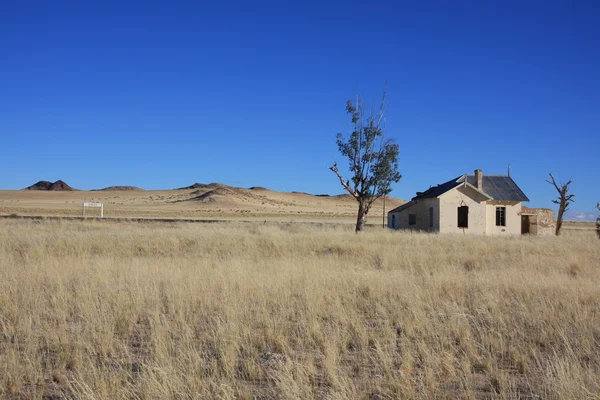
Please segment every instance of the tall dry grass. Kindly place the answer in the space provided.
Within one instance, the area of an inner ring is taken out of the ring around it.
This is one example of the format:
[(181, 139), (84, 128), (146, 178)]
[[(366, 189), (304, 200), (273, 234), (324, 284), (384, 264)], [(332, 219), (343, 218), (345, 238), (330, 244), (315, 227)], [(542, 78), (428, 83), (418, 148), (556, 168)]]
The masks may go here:
[(560, 237), (475, 237), (372, 231), (357, 236), (348, 230), (324, 226), (231, 224), (225, 225), (32, 222), (0, 220), (0, 399), (87, 399), (238, 398), (311, 399), (514, 398), (575, 399), (600, 398), (600, 246), (594, 232), (566, 232)]

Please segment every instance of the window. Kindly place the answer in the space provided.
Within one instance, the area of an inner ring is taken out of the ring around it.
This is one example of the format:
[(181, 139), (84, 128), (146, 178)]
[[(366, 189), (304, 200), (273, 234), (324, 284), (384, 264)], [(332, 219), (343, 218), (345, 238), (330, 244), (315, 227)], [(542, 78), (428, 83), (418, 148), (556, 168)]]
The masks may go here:
[(496, 226), (506, 226), (506, 207), (496, 207)]
[(457, 226), (460, 228), (468, 228), (468, 206), (461, 206), (459, 207), (458, 208), (458, 222)]
[(429, 210), (429, 227), (432, 228), (433, 226), (433, 207), (430, 207)]
[(392, 216), (391, 222), (392, 228), (396, 229), (395, 228), (395, 216), (393, 213)]
[(409, 225), (416, 225), (416, 214), (409, 214)]

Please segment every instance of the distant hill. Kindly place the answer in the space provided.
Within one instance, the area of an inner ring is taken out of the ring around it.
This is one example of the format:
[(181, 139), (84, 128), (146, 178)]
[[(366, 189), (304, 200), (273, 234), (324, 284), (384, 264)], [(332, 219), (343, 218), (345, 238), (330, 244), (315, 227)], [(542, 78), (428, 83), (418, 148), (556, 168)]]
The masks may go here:
[(195, 183), (192, 185), (175, 189), (176, 190), (183, 190), (202, 189), (213, 189), (225, 187), (229, 187), (230, 186), (223, 184), (214, 182), (209, 184)]
[(99, 189), (94, 189), (91, 191), (142, 191), (145, 189), (134, 186), (110, 186), (105, 188)]
[[(218, 183), (195, 183), (180, 190), (143, 189), (135, 186), (115, 185), (92, 191), (77, 191), (62, 181), (53, 182), (40, 181), (24, 190), (16, 191), (0, 191), (0, 215), (16, 214), (21, 215), (78, 215), (81, 211), (78, 205), (83, 201), (101, 202), (107, 205), (110, 216), (161, 218), (159, 217), (234, 219), (241, 217), (245, 219), (278, 220), (293, 221), (305, 219), (323, 221), (356, 221), (357, 202), (348, 194), (328, 194), (320, 193), (316, 195), (299, 191), (291, 192), (278, 191), (259, 186), (236, 187)], [(384, 209), (383, 199), (378, 199), (373, 204), (370, 214), (379, 221)], [(387, 196), (384, 210), (388, 211), (405, 203), (405, 201)], [(28, 201), (20, 202), (13, 199), (22, 199)]]
[(35, 190), (56, 191), (71, 191), (78, 190), (69, 186), (68, 184), (61, 180), (57, 180), (56, 182), (40, 181), (24, 189), (27, 190)]
[[(97, 192), (122, 192), (129, 199), (135, 199), (141, 204), (180, 204), (203, 203), (203, 207), (237, 209), (250, 210), (272, 210), (279, 213), (287, 209), (293, 209), (305, 213), (320, 213), (322, 209), (328, 209), (340, 212), (347, 207), (353, 210), (355, 201), (351, 195), (347, 194), (312, 194), (298, 191), (286, 192), (280, 192), (259, 186), (253, 186), (248, 188), (236, 187), (216, 182), (207, 184), (197, 183), (184, 187), (174, 189), (172, 194), (157, 195), (140, 187), (125, 185), (116, 185), (90, 191)], [(40, 181), (24, 189), (26, 190), (53, 191), (78, 191), (61, 180), (54, 182)], [(387, 197), (387, 208), (391, 209), (404, 203), (403, 200)], [(376, 201), (377, 207), (382, 207), (382, 198)]]
[(207, 203), (215, 203), (221, 200), (228, 200), (230, 201), (236, 199), (239, 195), (236, 189), (224, 186), (222, 187), (217, 187), (204, 192), (202, 193), (199, 189), (191, 193), (197, 196), (189, 200), (199, 201)]
[(46, 181), (40, 181), (24, 189), (25, 190), (49, 190), (52, 185), (52, 182)]

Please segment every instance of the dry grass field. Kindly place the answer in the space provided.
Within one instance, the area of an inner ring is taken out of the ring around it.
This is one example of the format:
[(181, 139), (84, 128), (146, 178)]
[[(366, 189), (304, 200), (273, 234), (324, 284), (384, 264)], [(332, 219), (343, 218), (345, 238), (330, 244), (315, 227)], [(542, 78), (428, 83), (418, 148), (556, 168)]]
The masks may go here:
[(331, 399), (416, 399), (449, 398), (600, 399), (600, 242), (593, 231), (568, 231), (561, 237), (471, 237), (384, 231), (372, 228), (356, 236), (348, 226), (249, 223), (213, 224), (182, 224), (0, 220), (0, 398), (5, 399)]
[[(0, 215), (41, 216), (80, 216), (83, 201), (104, 203), (105, 217), (179, 218), (289, 221), (319, 221), (356, 222), (357, 202), (349, 196), (318, 196), (296, 192), (278, 192), (259, 187), (251, 188), (238, 188), (216, 183), (206, 185), (198, 184), (194, 188), (175, 190), (153, 190), (52, 191), (28, 190), (0, 190)], [(370, 223), (381, 223), (383, 202), (379, 200), (374, 203), (370, 216)], [(400, 205), (405, 201), (388, 197), (386, 204), (387, 211)], [(100, 214), (98, 209), (89, 209), (89, 215)]]

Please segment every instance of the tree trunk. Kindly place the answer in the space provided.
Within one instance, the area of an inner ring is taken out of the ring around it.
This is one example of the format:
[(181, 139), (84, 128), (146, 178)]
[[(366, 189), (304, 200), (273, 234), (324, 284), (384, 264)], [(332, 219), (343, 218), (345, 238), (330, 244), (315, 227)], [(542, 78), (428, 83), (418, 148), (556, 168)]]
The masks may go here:
[(573, 194), (569, 194), (569, 185), (573, 182), (570, 180), (564, 184), (558, 185), (555, 180), (554, 176), (550, 173), (549, 175), (551, 179), (546, 181), (553, 185), (558, 192), (559, 196), (557, 200), (552, 200), (552, 202), (559, 205), (557, 218), (556, 225), (555, 235), (559, 237), (562, 226), (563, 217), (568, 208), (570, 203), (574, 202), (573, 198), (574, 196)]
[(363, 228), (366, 221), (367, 213), (368, 211), (365, 205), (365, 202), (359, 200), (359, 206), (355, 231), (356, 233), (361, 232)]
[(563, 216), (565, 211), (564, 208), (565, 208), (563, 204), (561, 203), (559, 207), (557, 218), (555, 235), (558, 236), (560, 235), (561, 227), (562, 229)]
[[(600, 238), (600, 215), (597, 219), (596, 224), (596, 228), (598, 237)], [(596, 207), (600, 212), (600, 203), (598, 203)]]

